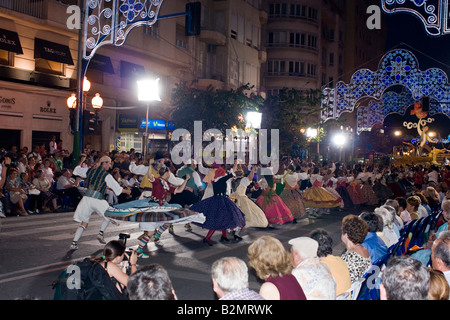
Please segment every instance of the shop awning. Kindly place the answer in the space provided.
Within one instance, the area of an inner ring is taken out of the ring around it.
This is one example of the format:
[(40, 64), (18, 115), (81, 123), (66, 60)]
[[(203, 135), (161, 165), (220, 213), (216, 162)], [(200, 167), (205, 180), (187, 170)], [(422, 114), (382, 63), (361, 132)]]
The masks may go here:
[(18, 34), (15, 32), (3, 29), (0, 28), (0, 49), (21, 54), (23, 54), (23, 52), (19, 38)]
[(90, 60), (89, 65), (89, 69), (94, 69), (96, 70), (113, 74), (115, 73), (114, 70), (110, 57), (98, 54), (94, 54)]
[(37, 38), (35, 38), (34, 58), (40, 58), (70, 65), (74, 65), (70, 50), (68, 46), (52, 42)]
[(145, 75), (145, 70), (144, 66), (136, 64), (121, 60), (121, 68), (120, 75), (121, 77), (125, 77), (138, 78)]

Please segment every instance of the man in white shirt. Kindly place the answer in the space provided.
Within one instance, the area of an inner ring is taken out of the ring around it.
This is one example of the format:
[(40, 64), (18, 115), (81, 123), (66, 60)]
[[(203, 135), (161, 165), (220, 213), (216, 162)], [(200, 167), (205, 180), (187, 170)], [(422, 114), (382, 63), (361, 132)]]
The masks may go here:
[(83, 231), (87, 228), (91, 215), (95, 212), (104, 219), (97, 237), (100, 243), (106, 243), (104, 239), (103, 234), (111, 220), (104, 216), (105, 211), (109, 208), (109, 204), (104, 198), (106, 187), (111, 189), (117, 195), (124, 193), (130, 194), (131, 190), (127, 189), (123, 189), (108, 171), (111, 167), (111, 159), (107, 156), (102, 156), (99, 161), (99, 165), (92, 168), (82, 168), (81, 165), (86, 158), (82, 156), (80, 164), (74, 169), (74, 174), (83, 178), (87, 178), (86, 183), (86, 193), (76, 208), (73, 219), (81, 224), (77, 229), (70, 249), (75, 250), (79, 248), (77, 244), (82, 235)]

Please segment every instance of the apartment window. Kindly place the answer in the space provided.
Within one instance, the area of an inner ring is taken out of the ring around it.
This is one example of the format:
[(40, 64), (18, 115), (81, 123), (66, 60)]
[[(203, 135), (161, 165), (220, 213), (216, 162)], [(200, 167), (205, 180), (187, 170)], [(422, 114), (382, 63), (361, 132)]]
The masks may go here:
[(232, 13), (231, 23), (231, 27), (230, 34), (231, 38), (236, 39), (237, 39), (238, 29), (238, 17), (236, 13)]
[(306, 18), (306, 11), (307, 7), (305, 5), (297, 4), (291, 4), (290, 7), (290, 17), (299, 18)]
[(188, 37), (186, 37), (184, 27), (181, 27), (183, 26), (177, 24), (176, 29), (176, 43), (175, 43), (177, 47), (182, 48), (187, 50), (188, 48)]
[(334, 66), (334, 53), (330, 53), (329, 56), (329, 66)]
[(316, 65), (312, 64), (313, 63), (308, 63), (307, 66), (307, 74), (308, 76), (312, 76), (315, 77), (316, 75)]
[(287, 4), (285, 3), (276, 3), (274, 4), (270, 4), (269, 7), (269, 15), (272, 17), (286, 17), (287, 15)]
[(269, 41), (268, 46), (285, 46), (287, 41), (287, 33), (285, 32), (269, 32)]
[(314, 49), (318, 48), (317, 47), (317, 37), (312, 35), (308, 35), (308, 47)]
[(314, 8), (310, 7), (308, 9), (308, 19), (315, 21), (319, 20), (318, 19), (318, 10)]
[(160, 23), (156, 22), (151, 26), (144, 26), (143, 31), (144, 29), (144, 34), (151, 37), (155, 39), (159, 39), (159, 24)]
[(268, 63), (268, 71), (269, 75), (278, 75), (286, 73), (286, 62), (281, 60), (269, 60)]

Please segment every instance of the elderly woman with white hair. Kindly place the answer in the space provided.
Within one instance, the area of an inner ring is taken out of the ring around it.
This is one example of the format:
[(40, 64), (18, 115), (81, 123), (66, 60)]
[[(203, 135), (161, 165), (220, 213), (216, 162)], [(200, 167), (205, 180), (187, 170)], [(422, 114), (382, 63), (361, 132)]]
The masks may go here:
[(382, 231), (378, 232), (377, 233), (377, 234), (385, 243), (388, 248), (393, 245), (397, 243), (399, 238), (397, 234), (394, 229), (395, 227), (393, 217), (389, 210), (384, 207), (379, 207), (374, 209), (374, 213), (379, 216), (381, 217), (382, 223)]

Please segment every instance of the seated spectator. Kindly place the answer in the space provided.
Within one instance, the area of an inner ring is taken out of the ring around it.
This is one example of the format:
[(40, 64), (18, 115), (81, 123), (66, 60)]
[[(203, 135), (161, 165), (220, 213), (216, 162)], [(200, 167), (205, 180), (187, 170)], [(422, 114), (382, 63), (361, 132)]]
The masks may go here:
[(43, 175), (47, 178), (48, 182), (49, 180), (52, 184), (54, 181), (54, 173), (50, 165), (51, 163), (49, 159), (47, 158), (43, 160), (43, 166), (42, 171)]
[(430, 282), (430, 274), (426, 267), (421, 263), (413, 258), (408, 256), (394, 256), (389, 261), (382, 275), (382, 281), (380, 287), (380, 300), (425, 300), (427, 299)]
[(54, 213), (59, 211), (57, 200), (58, 196), (52, 192), (52, 185), (44, 175), (42, 170), (38, 170), (34, 176), (33, 183), (36, 187), (36, 189), (40, 191), (41, 200), (41, 204), (42, 203), (38, 210), (46, 210), (46, 207), (49, 201), (50, 203), (51, 201), (53, 208)]
[(401, 211), (400, 215), (405, 225), (409, 223), (414, 220), (418, 219), (419, 217), (418, 208), (420, 203), (417, 197), (411, 196), (406, 199), (406, 205), (405, 210)]
[(352, 283), (353, 283), (359, 279), (369, 270), (372, 265), (372, 261), (368, 251), (362, 244), (368, 232), (368, 225), (363, 219), (355, 215), (349, 215), (343, 218), (341, 229), (341, 239), (347, 249), (340, 257), (347, 263), (349, 270)]
[(64, 195), (68, 195), (70, 199), (70, 202), (72, 207), (76, 207), (80, 201), (82, 197), (81, 193), (78, 189), (77, 184), (71, 178), (72, 175), (70, 170), (68, 169), (63, 169), (61, 172), (61, 176), (57, 179), (56, 190), (62, 194)]
[(319, 247), (318, 248), (317, 255), (322, 263), (326, 264), (329, 268), (336, 282), (336, 297), (343, 293), (351, 287), (351, 280), (350, 275), (347, 264), (341, 257), (332, 255), (333, 240), (326, 230), (320, 229), (316, 229), (311, 233), (310, 237), (318, 242)]
[(435, 270), (441, 271), (445, 277), (450, 287), (450, 230), (446, 230), (441, 232), (436, 240), (435, 240), (431, 249), (431, 256), (432, 268)]
[(25, 192), (27, 195), (29, 200), (28, 203), (28, 213), (32, 214), (36, 213), (40, 213), (38, 208), (40, 208), (42, 204), (40, 193), (40, 191), (36, 189), (36, 186), (32, 184), (33, 183), (29, 181), (27, 172), (24, 172), (20, 173), (20, 179), (22, 188)]
[(382, 226), (381, 217), (373, 213), (368, 212), (364, 212), (359, 216), (368, 224), (368, 232), (362, 244), (368, 251), (371, 259), (373, 263), (382, 258), (387, 254), (388, 250), (387, 246), (381, 238), (376, 234), (379, 229), (380, 224)]
[(428, 293), (427, 300), (449, 300), (449, 285), (445, 277), (442, 272), (435, 270), (430, 269), (432, 270), (429, 270), (430, 274), (430, 287)]
[[(401, 230), (404, 226), (404, 225), (403, 221), (399, 215), (399, 202), (396, 200), (392, 199), (388, 199), (383, 206), (383, 207), (387, 206), (389, 207), (385, 207), (390, 211), (394, 218), (394, 223), (397, 228), (397, 230)], [(391, 208), (395, 209), (393, 213)]]
[(159, 264), (151, 264), (143, 267), (129, 277), (127, 285), (127, 288), (130, 300), (176, 300), (177, 298), (167, 271)]
[(219, 300), (263, 300), (263, 298), (256, 292), (248, 288), (249, 285), (248, 280), (248, 268), (244, 261), (236, 257), (225, 257), (215, 261), (212, 266), (211, 271), (213, 286), (213, 290), (216, 294)]
[(329, 268), (323, 263), (322, 264), (317, 256), (318, 242), (308, 237), (299, 237), (290, 240), (289, 243), (291, 246), (291, 257), (294, 268), (292, 273), (296, 278), (303, 290), (308, 300), (336, 300), (336, 282), (333, 277)]
[(399, 239), (399, 233), (394, 223), (394, 218), (389, 210), (385, 207), (374, 208), (374, 213), (380, 217), (382, 222), (382, 230), (376, 233), (385, 243), (388, 248), (397, 243)]
[(413, 193), (415, 194), (413, 195), (418, 197), (420, 201), (418, 209), (419, 217), (419, 218), (426, 217), (430, 214), (431, 214), (431, 210), (429, 206), (428, 207), (428, 202), (425, 196), (420, 192), (416, 193)]
[(25, 203), (28, 198), (25, 191), (21, 185), (20, 180), (18, 177), (18, 170), (15, 168), (9, 167), (8, 177), (5, 188), (8, 192), (10, 201), (13, 205), (17, 205), (20, 211), (20, 215), (24, 216), (28, 215), (25, 208)]
[(440, 204), (441, 200), (440, 201), (439, 195), (435, 188), (431, 186), (428, 186), (424, 192), (424, 194), (426, 198), (431, 209), (433, 209), (437, 208)]
[(257, 276), (266, 282), (261, 286), (259, 294), (266, 300), (306, 300), (306, 296), (300, 284), (292, 274), (292, 263), (289, 254), (280, 241), (270, 236), (262, 236), (255, 241), (249, 246), (248, 251), (249, 265), (255, 269)]

